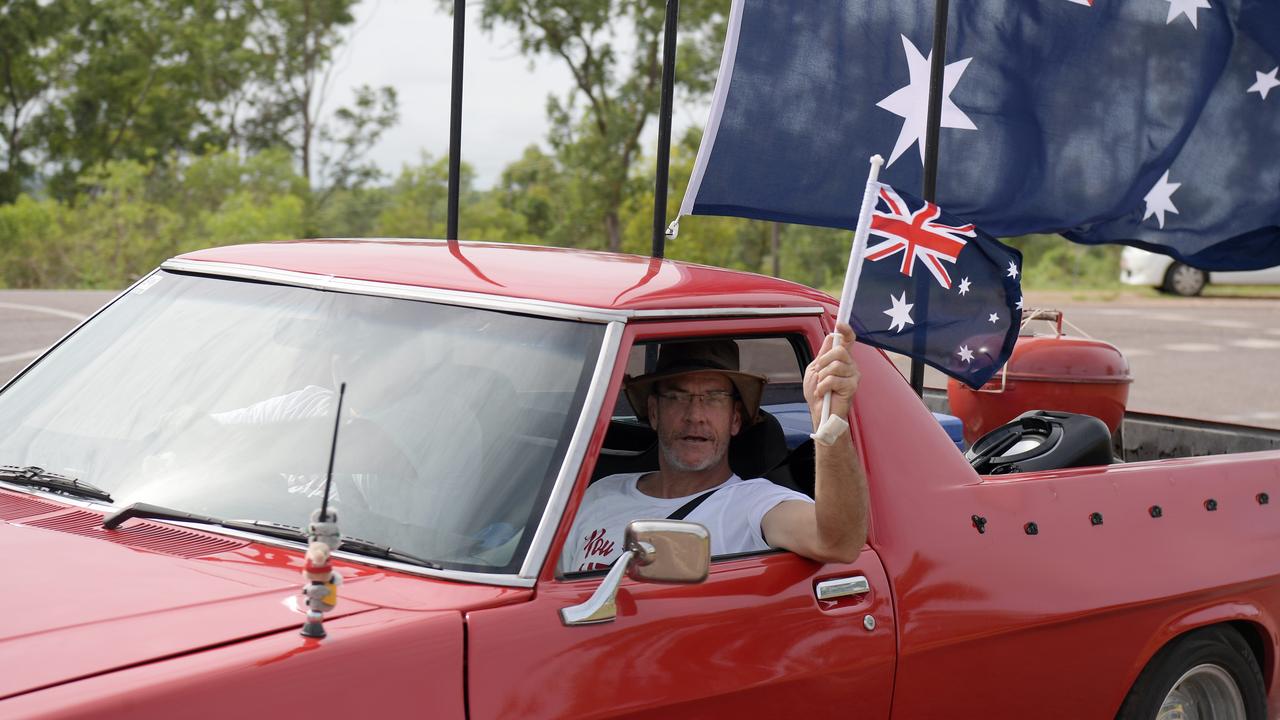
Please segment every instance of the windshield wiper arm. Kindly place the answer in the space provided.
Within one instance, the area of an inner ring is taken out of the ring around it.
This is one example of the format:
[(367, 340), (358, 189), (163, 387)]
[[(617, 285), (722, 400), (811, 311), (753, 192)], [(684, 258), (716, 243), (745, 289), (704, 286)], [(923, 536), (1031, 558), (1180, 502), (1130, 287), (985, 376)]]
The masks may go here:
[(31, 466), (20, 468), (13, 466), (0, 466), (0, 480), (15, 485), (40, 488), (54, 492), (111, 502), (112, 498), (107, 491), (77, 479), (45, 471), (42, 467)]
[[(141, 502), (136, 502), (105, 517), (102, 525), (103, 529), (115, 529), (131, 518), (143, 518), (169, 520), (213, 525), (302, 542), (308, 541), (308, 534), (299, 527), (267, 521), (251, 520), (227, 520), (173, 509)], [(339, 550), (372, 557), (392, 560), (434, 569), (442, 569), (438, 564), (411, 554), (393, 549), (389, 546), (358, 538), (342, 538)]]
[(351, 553), (412, 564), (436, 570), (443, 569), (440, 565), (434, 562), (402, 551), (396, 550), (387, 545), (380, 544), (357, 538), (344, 537), (338, 549)]
[(229, 520), (187, 512), (142, 502), (136, 502), (105, 517), (102, 525), (103, 529), (115, 529), (131, 518), (143, 518), (169, 520), (213, 525), (265, 535), (278, 538), (303, 542), (307, 541), (307, 534), (300, 528), (294, 526), (266, 521), (246, 520)]

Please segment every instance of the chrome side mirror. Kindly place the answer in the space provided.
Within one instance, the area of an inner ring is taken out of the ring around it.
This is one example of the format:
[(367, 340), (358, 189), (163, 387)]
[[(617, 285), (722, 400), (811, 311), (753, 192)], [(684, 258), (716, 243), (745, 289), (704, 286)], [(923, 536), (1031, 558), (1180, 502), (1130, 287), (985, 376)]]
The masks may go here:
[(702, 582), (708, 575), (710, 556), (710, 532), (699, 523), (664, 520), (639, 520), (629, 523), (624, 535), (624, 552), (615, 562), (592, 596), (582, 604), (561, 609), (562, 622), (568, 626), (592, 624), (612, 621), (616, 616), (616, 593), (624, 573), (634, 580), (662, 583), (690, 584)]
[(687, 584), (699, 583), (706, 579), (709, 570), (710, 550), (710, 532), (701, 524), (683, 521), (661, 520), (638, 520), (630, 523), (625, 532), (624, 548), (636, 554), (627, 570), (628, 576), (634, 580), (660, 583)]

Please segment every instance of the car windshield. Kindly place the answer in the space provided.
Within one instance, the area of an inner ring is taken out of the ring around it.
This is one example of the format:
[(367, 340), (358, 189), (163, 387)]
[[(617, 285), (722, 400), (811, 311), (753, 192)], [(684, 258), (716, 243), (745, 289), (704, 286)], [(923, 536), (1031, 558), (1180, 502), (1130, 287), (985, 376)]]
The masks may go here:
[(0, 465), (35, 466), (93, 483), (111, 494), (117, 507), (140, 501), (228, 519), (252, 519), (304, 526), (322, 499), (340, 383), (346, 383), (331, 496), (343, 535), (381, 543), (452, 569), (514, 573), (523, 560), (576, 424), (604, 336), (604, 326), (418, 301), (338, 293), (296, 287), (158, 272), (103, 311), (0, 393)]

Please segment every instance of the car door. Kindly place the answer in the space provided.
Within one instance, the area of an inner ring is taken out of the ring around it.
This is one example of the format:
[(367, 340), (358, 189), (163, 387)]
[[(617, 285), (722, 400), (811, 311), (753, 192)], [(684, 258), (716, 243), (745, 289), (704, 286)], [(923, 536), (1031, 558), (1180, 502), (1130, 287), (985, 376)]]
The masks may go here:
[[(895, 661), (895, 624), (887, 577), (876, 552), (867, 546), (852, 564), (821, 564), (781, 551), (713, 559), (708, 579), (697, 585), (662, 585), (623, 579), (616, 597), (617, 617), (602, 624), (565, 626), (559, 611), (586, 601), (603, 581), (602, 573), (566, 577), (554, 567), (571, 515), (566, 518), (531, 602), (468, 613), (468, 694), (471, 717), (617, 717), (624, 716), (703, 717), (733, 714), (744, 717), (851, 712), (862, 718), (888, 718)], [(623, 351), (647, 339), (706, 336), (770, 336), (791, 338), (797, 349), (797, 373), (821, 342), (823, 327), (818, 316), (653, 323), (629, 328)], [(818, 586), (838, 581), (859, 587), (854, 593), (827, 600), (817, 599)], [(574, 507), (590, 477), (593, 463), (587, 462), (570, 506)], [(611, 392), (615, 397), (629, 353), (622, 352)], [(598, 452), (603, 437), (596, 437), (590, 458)]]

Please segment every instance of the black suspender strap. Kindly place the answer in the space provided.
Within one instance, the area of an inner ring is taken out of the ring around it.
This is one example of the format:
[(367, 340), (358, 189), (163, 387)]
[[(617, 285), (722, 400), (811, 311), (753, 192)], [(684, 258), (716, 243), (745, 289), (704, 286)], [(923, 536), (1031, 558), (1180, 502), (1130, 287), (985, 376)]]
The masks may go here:
[(717, 491), (719, 486), (692, 499), (669, 515), (666, 520), (682, 520), (687, 517), (690, 513)]

